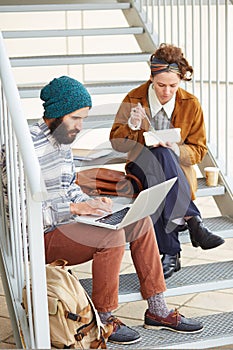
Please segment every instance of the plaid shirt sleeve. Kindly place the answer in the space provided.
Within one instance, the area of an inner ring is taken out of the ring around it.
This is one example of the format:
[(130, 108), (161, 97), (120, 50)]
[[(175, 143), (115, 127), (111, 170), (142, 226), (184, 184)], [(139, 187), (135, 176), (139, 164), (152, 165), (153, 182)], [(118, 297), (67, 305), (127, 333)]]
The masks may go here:
[(36, 152), (41, 168), (42, 175), (44, 180), (48, 195), (48, 199), (43, 202), (44, 227), (46, 232), (52, 229), (57, 225), (70, 222), (74, 220), (70, 210), (70, 202), (76, 203), (88, 200), (89, 196), (85, 194), (75, 182), (76, 177), (76, 173), (70, 146), (66, 145), (58, 145), (50, 133), (46, 125), (42, 120), (31, 127), (31, 134)]

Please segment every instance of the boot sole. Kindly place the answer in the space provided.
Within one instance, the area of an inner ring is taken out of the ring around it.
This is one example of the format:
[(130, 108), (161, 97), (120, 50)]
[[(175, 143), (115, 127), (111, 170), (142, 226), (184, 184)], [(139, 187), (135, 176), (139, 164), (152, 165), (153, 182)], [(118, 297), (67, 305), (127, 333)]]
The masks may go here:
[(196, 330), (190, 331), (192, 330), (179, 330), (172, 328), (171, 328), (167, 326), (156, 326), (144, 324), (143, 326), (145, 329), (156, 330), (161, 330), (163, 329), (171, 331), (178, 333), (199, 333), (203, 331), (203, 328)]
[(195, 241), (191, 241), (193, 246), (194, 247), (196, 248), (201, 247), (201, 249), (206, 250), (213, 249), (223, 244), (224, 242), (225, 244), (225, 240), (222, 240), (220, 241), (214, 245), (210, 246), (211, 247), (206, 247), (201, 245), (197, 242)]
[(113, 341), (108, 339), (108, 341), (106, 342), (122, 345), (128, 345), (136, 343), (141, 341), (142, 339), (141, 337), (135, 340), (129, 341), (127, 342), (126, 340), (125, 342), (123, 341), (124, 342), (118, 341)]

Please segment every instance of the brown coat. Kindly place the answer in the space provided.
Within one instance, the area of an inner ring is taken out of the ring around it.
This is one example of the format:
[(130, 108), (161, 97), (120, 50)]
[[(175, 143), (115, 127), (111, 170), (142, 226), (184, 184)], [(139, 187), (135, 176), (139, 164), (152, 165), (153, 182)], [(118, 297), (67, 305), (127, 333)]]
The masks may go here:
[[(190, 184), (192, 192), (192, 198), (195, 199), (195, 194), (197, 187), (196, 173), (193, 165), (201, 162), (207, 152), (206, 141), (206, 136), (203, 112), (200, 104), (197, 98), (182, 88), (178, 88), (176, 95), (175, 107), (172, 116), (172, 124), (174, 127), (181, 128), (181, 141), (179, 145), (180, 153), (180, 164)], [(129, 92), (123, 101), (116, 115), (115, 120), (110, 133), (110, 140), (114, 149), (120, 152), (128, 152), (128, 162), (134, 160), (138, 155), (145, 142), (144, 141), (143, 132), (149, 130), (149, 124), (146, 118), (142, 121), (141, 130), (134, 131), (129, 128), (128, 123), (131, 108), (135, 106), (139, 103), (144, 107), (149, 118), (151, 119), (151, 114), (148, 101), (148, 88), (151, 82), (147, 80), (147, 82)]]

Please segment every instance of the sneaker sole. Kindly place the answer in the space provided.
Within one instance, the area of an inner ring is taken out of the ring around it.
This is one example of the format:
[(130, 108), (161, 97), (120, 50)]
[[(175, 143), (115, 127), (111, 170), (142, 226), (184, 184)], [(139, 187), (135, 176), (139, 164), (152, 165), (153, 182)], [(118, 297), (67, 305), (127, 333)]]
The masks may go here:
[(171, 328), (167, 326), (156, 326), (148, 325), (144, 324), (143, 327), (147, 329), (154, 330), (161, 330), (163, 329), (171, 331), (178, 333), (198, 333), (202, 332), (204, 327), (198, 330), (193, 331), (189, 330), (185, 331), (186, 330), (181, 331), (183, 330), (177, 330), (173, 328)]
[(108, 340), (109, 343), (112, 343), (122, 345), (127, 345), (134, 344), (141, 341), (142, 339), (141, 337), (139, 338), (138, 339), (126, 342), (127, 341), (123, 342), (117, 341)]

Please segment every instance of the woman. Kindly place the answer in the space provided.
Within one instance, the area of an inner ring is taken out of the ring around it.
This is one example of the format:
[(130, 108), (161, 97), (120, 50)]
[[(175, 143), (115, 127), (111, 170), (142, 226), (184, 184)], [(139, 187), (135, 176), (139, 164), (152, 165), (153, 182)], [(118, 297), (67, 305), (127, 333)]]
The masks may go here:
[[(193, 165), (201, 162), (207, 151), (203, 111), (197, 98), (180, 87), (181, 80), (188, 81), (192, 79), (193, 69), (184, 57), (181, 49), (173, 45), (161, 44), (150, 59), (151, 74), (149, 80), (140, 86), (130, 91), (124, 99), (118, 111), (110, 134), (110, 138), (113, 148), (121, 152), (128, 152), (128, 160), (126, 166), (126, 171), (140, 177), (145, 189), (172, 177), (177, 176), (177, 181), (167, 196), (159, 211), (152, 215), (159, 248), (162, 260), (165, 279), (180, 269), (180, 254), (181, 248), (178, 236), (178, 232), (188, 228), (193, 247), (199, 246), (203, 249), (212, 249), (224, 243), (223, 239), (209, 231), (203, 224), (199, 210), (192, 201), (195, 197), (197, 186), (196, 174)], [(143, 133), (151, 129), (160, 129), (181, 128), (181, 139), (180, 143), (162, 142), (151, 147), (146, 147)]]

